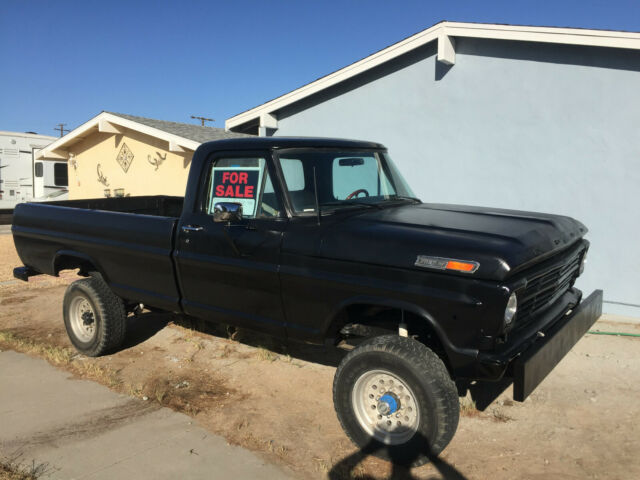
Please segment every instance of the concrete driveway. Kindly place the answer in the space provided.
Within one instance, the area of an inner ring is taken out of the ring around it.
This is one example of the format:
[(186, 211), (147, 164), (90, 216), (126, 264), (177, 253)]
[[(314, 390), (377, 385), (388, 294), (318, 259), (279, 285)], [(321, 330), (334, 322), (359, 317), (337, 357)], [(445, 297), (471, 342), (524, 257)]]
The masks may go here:
[(199, 427), (192, 418), (152, 403), (117, 394), (96, 383), (77, 379), (51, 366), (45, 361), (10, 351), (2, 351), (0, 357), (0, 457), (20, 455), (23, 462), (46, 465), (47, 479), (94, 479), (135, 478), (139, 480), (188, 478), (193, 479), (283, 479), (292, 477), (278, 467), (268, 464), (252, 453), (241, 448), (228, 445), (225, 440)]

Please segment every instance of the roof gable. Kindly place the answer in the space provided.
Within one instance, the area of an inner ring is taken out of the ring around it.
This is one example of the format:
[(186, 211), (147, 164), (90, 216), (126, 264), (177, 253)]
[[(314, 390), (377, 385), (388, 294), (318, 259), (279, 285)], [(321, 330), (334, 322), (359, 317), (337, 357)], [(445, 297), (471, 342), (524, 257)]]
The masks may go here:
[(83, 140), (88, 136), (97, 132), (116, 134), (125, 133), (127, 129), (142, 133), (168, 142), (168, 150), (174, 152), (195, 151), (200, 144), (207, 141), (248, 136), (240, 133), (228, 132), (221, 128), (205, 127), (189, 124), (159, 120), (118, 113), (104, 111), (41, 150), (37, 154), (37, 158), (58, 159), (68, 159), (68, 149), (74, 144)]
[(242, 129), (250, 125), (256, 125), (260, 127), (277, 129), (278, 111), (297, 102), (367, 71), (433, 41), (437, 41), (437, 60), (448, 65), (455, 64), (455, 38), (460, 37), (523, 41), (629, 49), (640, 50), (640, 33), (616, 31), (550, 27), (467, 23), (443, 21), (394, 44), (354, 63), (256, 107), (236, 115), (226, 120), (225, 125), (226, 130)]

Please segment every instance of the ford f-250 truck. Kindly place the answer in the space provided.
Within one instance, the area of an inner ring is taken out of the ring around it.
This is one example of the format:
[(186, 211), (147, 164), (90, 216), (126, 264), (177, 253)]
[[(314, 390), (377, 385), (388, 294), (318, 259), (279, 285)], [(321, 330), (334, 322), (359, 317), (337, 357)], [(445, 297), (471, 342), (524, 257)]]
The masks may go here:
[(585, 300), (573, 284), (583, 269), (588, 246), (585, 225), (568, 217), (497, 209), (423, 203), (415, 197), (380, 143), (310, 138), (243, 138), (204, 143), (194, 154), (184, 198), (160, 196), (65, 201), (52, 204), (19, 204), (15, 210), (12, 229), (16, 247), (24, 266), (14, 269), (15, 277), (25, 280), (36, 274), (58, 275), (61, 270), (76, 269), (85, 277), (67, 287), (62, 316), (71, 341), (80, 352), (94, 357), (115, 350), (125, 337), (127, 316), (141, 305), (256, 330), (295, 341), (344, 346), (349, 350), (338, 367), (334, 383), (334, 405), (344, 430), (355, 443), (390, 459), (406, 459), (416, 466), (443, 450), (452, 438), (459, 422), (458, 382), (513, 378), (515, 400), (523, 401), (593, 324), (601, 312), (602, 292), (598, 289)]

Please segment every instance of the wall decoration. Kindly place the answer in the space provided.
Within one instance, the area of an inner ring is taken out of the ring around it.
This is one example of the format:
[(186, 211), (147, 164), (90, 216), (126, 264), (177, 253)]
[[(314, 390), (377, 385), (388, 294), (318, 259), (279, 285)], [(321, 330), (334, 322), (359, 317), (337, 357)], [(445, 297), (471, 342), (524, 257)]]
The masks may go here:
[(100, 162), (99, 164), (98, 162), (97, 167), (98, 182), (103, 184), (105, 186), (109, 186), (109, 184), (106, 176), (103, 175)]
[(126, 144), (124, 142), (118, 154), (116, 159), (124, 171), (126, 174), (130, 166), (134, 157), (134, 155)]
[(158, 170), (160, 165), (165, 161), (167, 157), (167, 153), (165, 153), (163, 157), (160, 153), (161, 152), (156, 152), (156, 158), (152, 158), (152, 156), (148, 154), (148, 162), (155, 167), (155, 170)]
[(77, 166), (77, 161), (74, 154), (73, 153), (69, 153), (69, 164), (73, 167), (74, 171), (78, 172), (77, 171), (78, 165)]

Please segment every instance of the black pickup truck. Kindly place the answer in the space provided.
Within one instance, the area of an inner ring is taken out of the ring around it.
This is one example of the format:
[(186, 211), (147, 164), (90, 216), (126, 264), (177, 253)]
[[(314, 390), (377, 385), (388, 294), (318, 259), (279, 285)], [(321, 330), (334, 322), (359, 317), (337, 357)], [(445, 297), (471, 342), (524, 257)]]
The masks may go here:
[(58, 275), (61, 270), (77, 268), (84, 278), (68, 286), (62, 315), (71, 341), (80, 352), (94, 357), (116, 349), (125, 337), (127, 316), (144, 306), (262, 331), (292, 340), (347, 348), (334, 380), (334, 406), (345, 431), (356, 444), (376, 447), (379, 455), (420, 464), (447, 446), (458, 426), (460, 386), (466, 382), (513, 379), (515, 400), (523, 401), (582, 336), (601, 314), (602, 292), (598, 289), (585, 300), (573, 284), (583, 269), (588, 246), (585, 226), (569, 217), (487, 208), (423, 203), (415, 197), (380, 143), (312, 138), (241, 138), (205, 143), (194, 153), (185, 198), (161, 196), (62, 201), (54, 204), (19, 204), (15, 209), (12, 229), (16, 247), (24, 266), (13, 271), (23, 281), (36, 274)]

